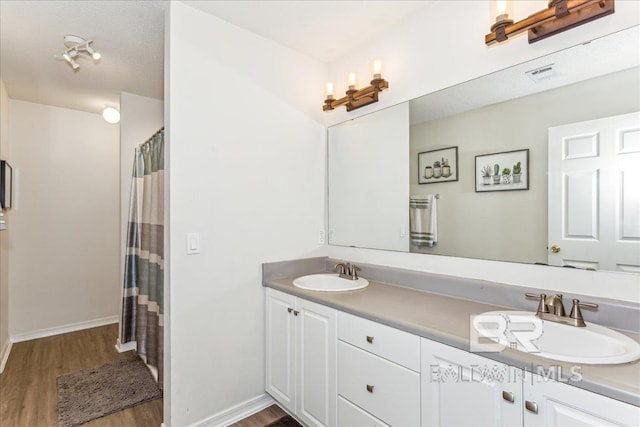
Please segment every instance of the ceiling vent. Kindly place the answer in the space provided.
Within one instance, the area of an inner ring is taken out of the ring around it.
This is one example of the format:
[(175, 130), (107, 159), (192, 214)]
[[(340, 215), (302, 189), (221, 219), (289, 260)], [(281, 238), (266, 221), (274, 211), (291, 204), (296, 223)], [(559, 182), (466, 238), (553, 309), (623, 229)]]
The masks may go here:
[(548, 65), (544, 66), (526, 72), (527, 76), (536, 83), (545, 80), (549, 79), (557, 75), (553, 63)]

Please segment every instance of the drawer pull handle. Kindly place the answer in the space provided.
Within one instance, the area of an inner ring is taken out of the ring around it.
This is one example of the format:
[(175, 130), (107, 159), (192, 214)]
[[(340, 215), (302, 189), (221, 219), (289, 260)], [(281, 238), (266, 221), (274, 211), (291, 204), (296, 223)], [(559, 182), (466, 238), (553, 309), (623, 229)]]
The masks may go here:
[(511, 392), (506, 391), (502, 391), (502, 396), (504, 400), (510, 402), (510, 403), (514, 403), (514, 394)]
[(289, 313), (292, 313), (293, 309), (290, 307), (288, 307), (287, 310)]
[(373, 393), (374, 387), (373, 385), (366, 385), (366, 388), (368, 392)]
[(525, 401), (525, 408), (529, 411), (535, 414), (539, 413), (538, 412), (538, 407), (537, 403), (530, 401)]
[(293, 312), (294, 316), (298, 316), (299, 312), (300, 311), (294, 310)]
[(366, 341), (371, 344), (373, 343), (374, 337), (372, 336), (366, 336)]

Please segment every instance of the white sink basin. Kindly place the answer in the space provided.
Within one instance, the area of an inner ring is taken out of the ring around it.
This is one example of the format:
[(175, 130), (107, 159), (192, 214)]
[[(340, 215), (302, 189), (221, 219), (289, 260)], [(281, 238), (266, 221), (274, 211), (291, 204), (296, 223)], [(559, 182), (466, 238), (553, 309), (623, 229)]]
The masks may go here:
[(629, 337), (605, 327), (589, 323), (584, 327), (576, 327), (543, 320), (536, 317), (535, 313), (519, 311), (492, 311), (473, 317), (473, 327), (483, 336), (500, 345), (554, 360), (577, 363), (594, 364), (617, 364), (630, 362), (640, 359), (640, 344)]
[(334, 292), (355, 290), (363, 288), (369, 285), (368, 280), (360, 277), (358, 280), (353, 280), (340, 278), (338, 274), (313, 274), (294, 279), (293, 283), (296, 287), (309, 290)]

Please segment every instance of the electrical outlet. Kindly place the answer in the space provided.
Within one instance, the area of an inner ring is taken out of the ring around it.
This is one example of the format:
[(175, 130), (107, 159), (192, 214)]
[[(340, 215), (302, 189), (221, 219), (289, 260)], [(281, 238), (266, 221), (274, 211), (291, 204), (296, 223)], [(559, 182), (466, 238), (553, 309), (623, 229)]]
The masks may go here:
[(319, 232), (319, 244), (325, 244), (325, 230), (323, 229), (322, 228)]

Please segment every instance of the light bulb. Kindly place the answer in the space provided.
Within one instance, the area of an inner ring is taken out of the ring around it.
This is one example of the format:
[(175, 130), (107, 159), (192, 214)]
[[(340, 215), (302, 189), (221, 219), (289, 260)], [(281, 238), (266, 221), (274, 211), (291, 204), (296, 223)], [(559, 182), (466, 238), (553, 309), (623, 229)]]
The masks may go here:
[(371, 63), (371, 71), (372, 77), (374, 80), (381, 79), (382, 65), (382, 60), (380, 59), (374, 59)]
[(491, 4), (491, 9), (492, 19), (495, 19), (496, 23), (507, 20), (509, 20), (513, 13), (513, 6), (512, 1), (508, 0), (494, 0)]
[(357, 82), (357, 76), (356, 72), (349, 72), (347, 76), (347, 85), (349, 90), (355, 90), (355, 89)]
[(105, 121), (111, 124), (117, 124), (120, 120), (120, 114), (118, 110), (112, 107), (108, 107), (103, 110), (103, 117)]
[(91, 45), (87, 44), (85, 50), (90, 54), (94, 61), (98, 62), (101, 58), (101, 54), (90, 46)]
[(333, 82), (327, 82), (326, 85), (326, 93), (327, 99), (333, 99), (334, 97), (334, 87)]

